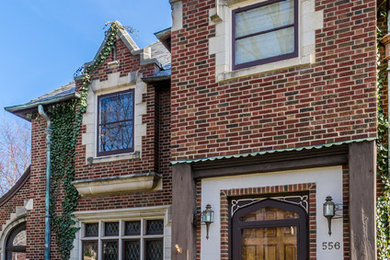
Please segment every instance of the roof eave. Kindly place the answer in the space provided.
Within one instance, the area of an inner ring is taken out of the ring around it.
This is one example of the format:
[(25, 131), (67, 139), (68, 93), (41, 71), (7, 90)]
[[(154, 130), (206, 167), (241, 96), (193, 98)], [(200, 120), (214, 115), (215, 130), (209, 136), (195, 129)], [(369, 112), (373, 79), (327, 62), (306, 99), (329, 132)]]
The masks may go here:
[(4, 109), (8, 112), (12, 113), (28, 121), (32, 120), (25, 115), (28, 113), (35, 112), (38, 106), (41, 105), (45, 106), (70, 100), (71, 99), (75, 98), (79, 98), (81, 96), (77, 93), (72, 93), (58, 97), (55, 97), (45, 100), (35, 102), (31, 103), (28, 103), (20, 105), (5, 107)]
[(163, 81), (167, 81), (171, 79), (171, 77), (169, 76), (157, 76), (153, 77), (146, 77), (141, 79), (146, 83), (154, 83)]
[(164, 46), (170, 51), (171, 51), (171, 27), (170, 27), (168, 28), (167, 28), (158, 32), (154, 33), (155, 35)]

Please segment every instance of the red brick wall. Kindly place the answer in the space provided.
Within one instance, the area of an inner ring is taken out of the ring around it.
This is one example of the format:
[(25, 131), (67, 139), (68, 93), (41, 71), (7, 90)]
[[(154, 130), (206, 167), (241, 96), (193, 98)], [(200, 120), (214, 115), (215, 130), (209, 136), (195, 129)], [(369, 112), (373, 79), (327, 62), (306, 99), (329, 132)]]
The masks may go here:
[(215, 0), (203, 0), (199, 1), (183, 0), (183, 29), (172, 32), (172, 124), (172, 160), (197, 158), (303, 146), (335, 142), (376, 136), (376, 99), (375, 95), (376, 75), (376, 0), (361, 1), (316, 0), (315, 9), (324, 11), (324, 28), (316, 31), (315, 64), (269, 72), (221, 82), (215, 81), (215, 55), (209, 55), (208, 39), (215, 36), (215, 25), (209, 25), (209, 9), (214, 7)]
[(0, 231), (4, 231), (2, 229), (7, 220), (10, 220), (11, 214), (16, 212), (16, 207), (23, 207), (24, 205), (24, 201), (30, 198), (29, 193), (29, 180), (27, 180), (22, 187), (20, 187), (18, 191), (7, 201), (0, 205)]
[(46, 122), (42, 117), (38, 120), (32, 120), (31, 161), (30, 192), (30, 198), (32, 198), (34, 203), (33, 208), (29, 213), (27, 217), (27, 239), (28, 243), (27, 248), (27, 259), (44, 259), (44, 242), (45, 220), (45, 196), (46, 174), (45, 176), (46, 168), (46, 139), (45, 128), (47, 127)]
[[(95, 164), (91, 166), (85, 165), (85, 147), (81, 143), (81, 133), (80, 133), (76, 149), (75, 167), (76, 173), (76, 179), (85, 179), (141, 173), (156, 171), (163, 174), (163, 190), (147, 193), (137, 193), (126, 195), (105, 196), (90, 198), (82, 198), (79, 203), (78, 210), (93, 210), (148, 206), (167, 205), (171, 204), (171, 167), (169, 163), (170, 125), (170, 87), (166, 86), (159, 86), (157, 92), (153, 86), (147, 86), (147, 93), (143, 95), (143, 102), (147, 102), (147, 113), (143, 117), (143, 123), (147, 125), (147, 134), (142, 141), (142, 158), (131, 160), (125, 160), (107, 163)], [(27, 236), (28, 241), (27, 258), (32, 259), (43, 259), (44, 253), (45, 186), (46, 180), (45, 174), (46, 166), (46, 137), (45, 133), (46, 123), (44, 119), (32, 120), (32, 145), (31, 150), (32, 156), (30, 184), (20, 194), (28, 194), (30, 198), (34, 199), (34, 208), (27, 216)], [(144, 76), (152, 76), (156, 68), (156, 65), (139, 66), (139, 56), (132, 56), (123, 42), (117, 41), (117, 57), (121, 64), (119, 68), (111, 70), (105, 64), (93, 75), (94, 79), (98, 78), (102, 81), (107, 79), (107, 74), (119, 71), (123, 77), (129, 72), (138, 70), (142, 72)], [(60, 259), (55, 234), (52, 233), (51, 245), (52, 259)], [(17, 195), (8, 203), (23, 204), (22, 195)], [(7, 214), (7, 208), (0, 208), (0, 214)], [(106, 62), (112, 61), (111, 56)], [(81, 131), (85, 132), (85, 125)], [(9, 204), (10, 211), (13, 205)]]
[[(86, 160), (85, 155), (85, 147), (81, 142), (81, 134), (80, 134), (76, 151), (76, 180), (97, 178), (126, 175), (140, 173), (158, 172), (163, 174), (163, 187), (161, 191), (136, 193), (124, 195), (115, 195), (81, 198), (79, 202), (78, 211), (114, 209), (121, 208), (166, 205), (171, 205), (171, 168), (169, 163), (170, 125), (170, 90), (168, 85), (161, 86), (157, 83), (157, 87), (150, 85), (147, 86), (147, 93), (143, 95), (143, 100), (147, 105), (147, 112), (143, 116), (142, 123), (147, 125), (147, 132), (142, 141), (142, 154), (141, 158), (88, 165), (85, 164)], [(119, 72), (121, 76), (127, 76), (129, 72), (138, 71), (142, 72), (144, 77), (148, 76), (152, 76), (156, 68), (155, 65), (140, 66), (139, 61), (139, 55), (133, 56), (123, 42), (119, 40), (117, 42), (117, 59), (120, 63), (120, 67), (115, 69), (107, 69), (107, 62), (113, 61), (111, 55), (95, 74), (92, 79), (107, 80), (107, 74)], [(82, 131), (84, 134), (87, 128), (83, 126)]]
[[(142, 192), (123, 195), (114, 195), (94, 197), (82, 197), (79, 201), (78, 211), (91, 210), (117, 209), (122, 208), (167, 205), (171, 205), (171, 192), (172, 188), (171, 173), (169, 146), (170, 140), (170, 94), (168, 86), (157, 91), (156, 100), (153, 99), (153, 104), (158, 104), (157, 110), (153, 105), (148, 103), (148, 110), (153, 108), (156, 112), (156, 118), (158, 118), (158, 124), (155, 124), (154, 117), (147, 116), (148, 120), (147, 135), (143, 140), (143, 155), (141, 159), (127, 160), (105, 163), (89, 166), (84, 165), (85, 159), (84, 155), (77, 157), (78, 164), (76, 176), (80, 176), (81, 172), (83, 176), (90, 178), (103, 177), (117, 175), (125, 175), (129, 174), (156, 171), (163, 174), (162, 183), (162, 190), (151, 192)], [(79, 152), (85, 148), (78, 146)], [(148, 87), (148, 93), (152, 90), (153, 87)], [(158, 127), (158, 131), (150, 130)], [(152, 99), (148, 94), (148, 97), (152, 103)], [(147, 139), (149, 143), (145, 142)]]

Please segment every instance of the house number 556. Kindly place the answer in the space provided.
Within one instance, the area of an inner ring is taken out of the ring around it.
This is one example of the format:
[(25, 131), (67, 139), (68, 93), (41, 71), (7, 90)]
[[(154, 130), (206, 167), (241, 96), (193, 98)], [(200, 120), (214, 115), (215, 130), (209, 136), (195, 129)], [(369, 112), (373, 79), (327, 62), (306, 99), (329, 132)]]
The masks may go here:
[(339, 250), (341, 246), (340, 243), (341, 242), (323, 242), (322, 245), (322, 250)]

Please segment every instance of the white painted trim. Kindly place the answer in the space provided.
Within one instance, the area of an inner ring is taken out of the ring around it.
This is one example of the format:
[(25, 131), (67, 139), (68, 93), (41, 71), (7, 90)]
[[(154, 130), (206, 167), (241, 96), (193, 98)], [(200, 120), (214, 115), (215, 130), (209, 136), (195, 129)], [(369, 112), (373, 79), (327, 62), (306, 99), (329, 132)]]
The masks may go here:
[[(304, 183), (316, 183), (316, 220), (317, 242), (317, 260), (339, 259), (343, 259), (343, 218), (332, 219), (332, 236), (329, 238), (327, 219), (323, 217), (322, 206), (325, 201), (326, 196), (331, 195), (335, 204), (341, 204), (343, 200), (343, 185), (342, 166), (338, 167), (329, 167), (278, 172), (247, 175), (242, 175), (226, 177), (208, 178), (202, 180), (201, 203), (201, 209), (205, 208), (207, 204), (211, 205), (215, 213), (215, 222), (210, 225), (210, 238), (206, 241), (206, 229), (204, 224), (202, 224), (201, 231), (201, 259), (205, 260), (212, 259), (220, 259), (220, 224), (220, 191), (225, 190), (255, 187), (277, 186)], [(338, 242), (342, 245), (339, 250), (329, 251), (323, 251), (321, 246), (324, 241)]]

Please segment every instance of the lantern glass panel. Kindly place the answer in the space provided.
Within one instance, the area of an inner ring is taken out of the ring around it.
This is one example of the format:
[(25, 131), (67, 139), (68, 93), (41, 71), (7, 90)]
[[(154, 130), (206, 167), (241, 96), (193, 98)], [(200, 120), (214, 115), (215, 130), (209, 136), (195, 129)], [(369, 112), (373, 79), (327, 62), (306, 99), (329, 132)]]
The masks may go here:
[(324, 216), (326, 217), (330, 216), (334, 216), (335, 214), (335, 206), (333, 204), (329, 203), (325, 203), (324, 206)]

